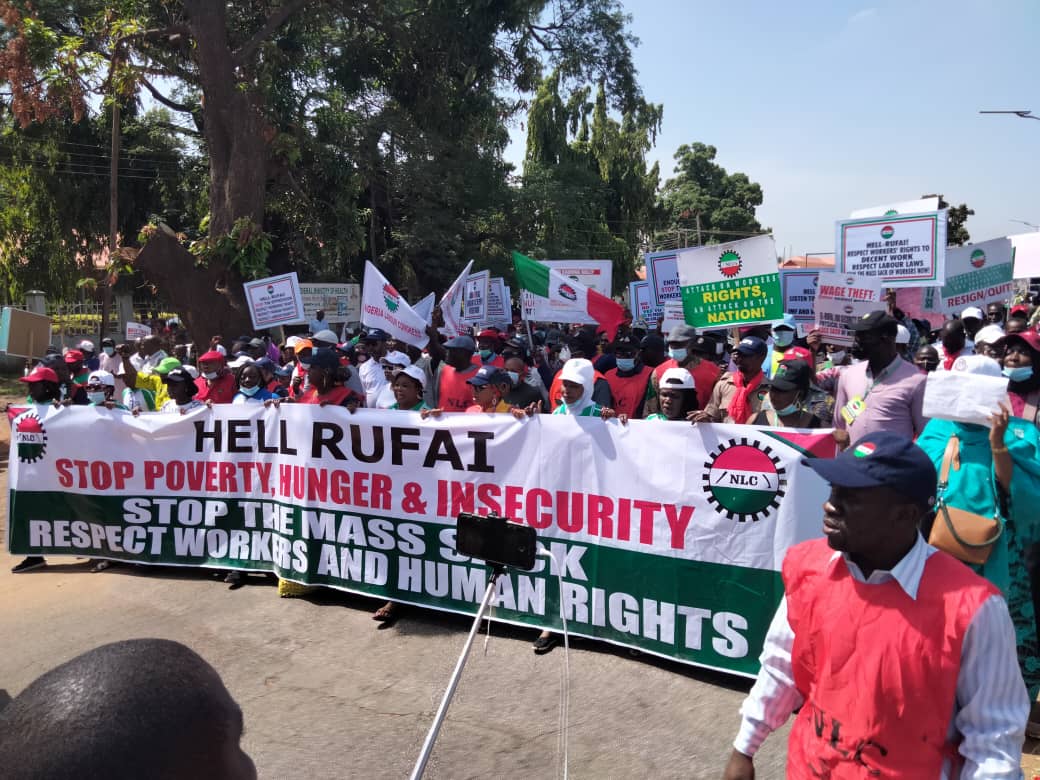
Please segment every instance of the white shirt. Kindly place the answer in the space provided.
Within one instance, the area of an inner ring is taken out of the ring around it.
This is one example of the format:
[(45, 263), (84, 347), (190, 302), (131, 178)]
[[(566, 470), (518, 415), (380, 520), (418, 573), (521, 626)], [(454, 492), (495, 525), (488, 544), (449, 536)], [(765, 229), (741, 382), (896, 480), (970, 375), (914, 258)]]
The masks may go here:
[(358, 372), (366, 399), (366, 408), (376, 408), (377, 400), (382, 389), (389, 384), (386, 378), (382, 367), (378, 359), (371, 357), (358, 367)]
[(204, 402), (192, 398), (187, 404), (180, 405), (173, 399), (168, 399), (162, 406), (159, 411), (163, 413), (185, 413), (194, 409), (204, 406)]
[[(995, 594), (983, 603), (968, 626), (963, 643), (950, 736), (960, 735), (962, 740), (958, 748), (965, 761), (959, 776), (961, 780), (989, 778), (1022, 778), (1021, 755), (1030, 702), (1018, 665), (1014, 628), (1004, 598)], [(769, 733), (780, 727), (804, 701), (793, 680), (791, 653), (794, 637), (787, 615), (787, 601), (783, 598), (768, 631), (760, 658), (761, 670), (753, 687), (741, 707), (742, 723), (733, 747), (747, 756), (753, 756)], [(895, 580), (911, 598), (915, 600), (926, 561), (936, 550), (919, 535), (916, 543), (891, 571), (874, 571), (867, 579), (853, 562), (845, 556), (845, 563), (851, 576), (860, 582), (873, 585)], [(950, 778), (948, 765), (944, 765), (940, 778)], [(842, 553), (835, 552), (832, 562)]]

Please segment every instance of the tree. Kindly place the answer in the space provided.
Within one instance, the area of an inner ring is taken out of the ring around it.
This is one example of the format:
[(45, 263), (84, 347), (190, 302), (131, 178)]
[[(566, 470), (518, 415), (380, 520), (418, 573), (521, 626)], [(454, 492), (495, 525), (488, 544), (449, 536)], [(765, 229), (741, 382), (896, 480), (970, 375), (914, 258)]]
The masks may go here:
[(666, 235), (673, 235), (678, 231), (684, 231), (696, 237), (697, 243), (703, 244), (735, 240), (764, 232), (755, 215), (755, 209), (763, 203), (762, 187), (743, 173), (730, 174), (715, 161), (716, 147), (698, 142), (691, 145), (681, 145), (673, 157), (677, 162), (674, 172), (677, 177), (667, 180), (662, 189), (660, 205), (666, 220)]
[(946, 201), (942, 194), (921, 195), (922, 199), (937, 197), (939, 201), (939, 209), (948, 209), (947, 218), (947, 245), (954, 246), (961, 246), (970, 242), (971, 237), (965, 226), (968, 217), (975, 214), (974, 210), (969, 208), (965, 203), (955, 207)]
[[(488, 171), (505, 122), (523, 103), (507, 104), (499, 95), (513, 91), (527, 93), (539, 82), (543, 60), (558, 68), (565, 84), (605, 80), (620, 110), (638, 103), (626, 18), (616, 0), (506, 0), (476, 5), (466, 0), (444, 0), (436, 4), (407, 0), (368, 4), (342, 0), (243, 0), (231, 4), (206, 0), (126, 0), (114, 6), (106, 0), (0, 0), (5, 50), (18, 67), (10, 67), (11, 107), (23, 124), (60, 112), (83, 112), (89, 91), (128, 101), (141, 90), (182, 118), (172, 125), (197, 140), (208, 161), (208, 214), (204, 232), (187, 252), (171, 230), (152, 230), (136, 264), (179, 310), (197, 342), (216, 332), (240, 332), (249, 328), (241, 281), (279, 264), (290, 267), (302, 262), (332, 270), (324, 255), (359, 267), (364, 247), (396, 257), (406, 253), (413, 268), (424, 260), (411, 244), (431, 222), (418, 219), (402, 230), (395, 211), (396, 185), (404, 183), (404, 194), (429, 193), (437, 177), (429, 156), (458, 143)], [(466, 177), (457, 175), (447, 181), (455, 192), (443, 202), (454, 207)], [(337, 246), (326, 244), (327, 215), (341, 217), (342, 229), (329, 231)], [(478, 237), (486, 215), (470, 214), (472, 237)], [(401, 176), (427, 167), (418, 187)]]

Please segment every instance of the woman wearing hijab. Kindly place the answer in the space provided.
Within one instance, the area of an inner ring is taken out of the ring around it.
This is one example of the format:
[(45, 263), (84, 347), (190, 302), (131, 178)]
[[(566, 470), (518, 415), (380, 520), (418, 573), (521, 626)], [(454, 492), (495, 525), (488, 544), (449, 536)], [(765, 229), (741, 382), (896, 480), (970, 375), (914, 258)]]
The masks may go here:
[[(990, 518), (997, 514), (1004, 522), (1004, 530), (995, 542), (988, 560), (975, 570), (1002, 590), (1015, 626), (1021, 671), (1033, 698), (1040, 689), (1040, 660), (1029, 573), (1025, 565), (1026, 550), (1040, 538), (1040, 520), (1035, 509), (1040, 503), (1040, 431), (1029, 421), (1010, 415), (1006, 406), (990, 417), (991, 427), (940, 419), (930, 419), (916, 443), (928, 454), (940, 474), (948, 444), (955, 440), (944, 499), (950, 506)], [(1000, 365), (989, 357), (974, 355), (959, 357), (951, 366), (950, 371), (1001, 377)], [(944, 522), (941, 513), (933, 522)]]
[(598, 417), (609, 419), (615, 416), (614, 410), (596, 403), (592, 398), (595, 380), (595, 372), (592, 363), (584, 358), (572, 358), (563, 365), (560, 374), (562, 389), (562, 402), (551, 414), (583, 417)]

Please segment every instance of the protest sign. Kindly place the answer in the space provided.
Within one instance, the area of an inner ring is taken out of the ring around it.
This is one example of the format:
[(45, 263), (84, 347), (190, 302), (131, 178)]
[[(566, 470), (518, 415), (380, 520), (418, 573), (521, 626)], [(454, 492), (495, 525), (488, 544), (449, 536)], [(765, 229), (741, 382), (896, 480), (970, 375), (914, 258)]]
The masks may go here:
[(152, 333), (151, 327), (137, 322), (127, 322), (125, 328), (126, 339), (129, 341), (135, 341), (150, 336)]
[(745, 325), (782, 319), (783, 305), (775, 246), (772, 235), (765, 235), (734, 242), (680, 250), (676, 255), (686, 322), (696, 328)]
[(661, 331), (666, 337), (674, 327), (685, 324), (685, 315), (684, 308), (681, 301), (667, 301), (662, 308)]
[(498, 277), (489, 279), (487, 309), (485, 324), (492, 326), (504, 326), (512, 323), (512, 312), (506, 292), (507, 288), (503, 277)]
[(814, 322), (814, 306), (819, 274), (818, 270), (785, 269), (780, 272), (784, 312), (792, 315), (798, 325)]
[(454, 553), (455, 519), (460, 512), (495, 513), (532, 525), (557, 562), (550, 567), (542, 557), (534, 572), (508, 571), (498, 583), (495, 617), (510, 623), (560, 629), (562, 605), (570, 631), (676, 660), (750, 676), (758, 671), (758, 653), (783, 590), (779, 570), (788, 546), (820, 534), (820, 509), (829, 487), (800, 460), (834, 455), (832, 432), (722, 425), (694, 426), (543, 415), (519, 421), (507, 415), (450, 415), (424, 422), (416, 412), (364, 409), (351, 416), (343, 408), (251, 405), (205, 407), (185, 415), (139, 415), (97, 407), (13, 409), (7, 548), (14, 554), (68, 555), (152, 564), (275, 572), (283, 578), (441, 610), (473, 614), (488, 580), (484, 565)]
[(633, 319), (642, 320), (652, 329), (661, 319), (663, 315), (663, 308), (655, 304), (649, 281), (637, 281), (629, 283), (629, 306), (632, 313)]
[(1008, 378), (984, 375), (955, 370), (951, 371), (934, 371), (927, 374), (922, 413), (928, 419), (937, 418), (992, 427), (990, 417), (999, 411), (1002, 404), (1010, 408), (1011, 404), (1007, 394)]
[(577, 282), (609, 298), (612, 296), (612, 262), (608, 260), (545, 260), (544, 263), (554, 270), (573, 281)]
[(462, 321), (462, 302), (465, 284), (474, 261), (470, 260), (460, 274), (444, 294), (439, 305), (442, 313), (443, 325), (441, 331), (450, 339), (462, 335), (465, 327)]
[(883, 306), (881, 282), (878, 278), (860, 277), (834, 272), (820, 272), (815, 307), (815, 322), (824, 342), (847, 346), (853, 344), (853, 337), (849, 327), (852, 322)]
[(366, 261), (362, 295), (363, 301), (361, 322), (365, 327), (381, 329), (393, 337), (420, 349), (424, 348), (429, 340), (426, 330), (429, 324), (415, 312), (396, 289), (379, 271), (370, 261)]
[(11, 307), (4, 307), (0, 313), (0, 351), (10, 356), (31, 358), (43, 356), (51, 342), (52, 324), (51, 317)]
[(1012, 243), (1013, 249), (1014, 279), (1027, 279), (1040, 276), (1040, 232), (1013, 235), (1008, 237)]
[(346, 283), (303, 283), (299, 285), (303, 301), (303, 310), (306, 316), (293, 324), (306, 324), (317, 310), (324, 310), (329, 323), (361, 322), (361, 285)]
[(881, 278), (887, 287), (933, 286), (944, 284), (947, 225), (947, 211), (837, 221), (835, 270), (844, 274)]
[(471, 324), (483, 322), (486, 318), (490, 272), (486, 270), (469, 274), (463, 286), (464, 291), (462, 317), (463, 322)]
[(644, 254), (646, 277), (653, 295), (653, 303), (658, 307), (662, 307), (667, 300), (681, 300), (681, 295), (677, 262), (677, 255), (675, 251), (665, 251)]
[(279, 325), (298, 323), (306, 319), (301, 289), (295, 272), (244, 283), (244, 288), (253, 327), (260, 330)]
[(984, 310), (989, 303), (1004, 302), (1011, 297), (1014, 287), (1012, 279), (1012, 243), (1005, 237), (962, 247), (947, 248), (946, 267), (946, 283), (940, 288), (925, 288), (924, 307), (928, 310), (946, 314), (962, 311), (966, 306), (977, 306)]
[(855, 210), (850, 214), (850, 218), (855, 219), (870, 217), (888, 217), (906, 214), (915, 214), (939, 210), (939, 199), (936, 195), (928, 198), (888, 204), (863, 209)]

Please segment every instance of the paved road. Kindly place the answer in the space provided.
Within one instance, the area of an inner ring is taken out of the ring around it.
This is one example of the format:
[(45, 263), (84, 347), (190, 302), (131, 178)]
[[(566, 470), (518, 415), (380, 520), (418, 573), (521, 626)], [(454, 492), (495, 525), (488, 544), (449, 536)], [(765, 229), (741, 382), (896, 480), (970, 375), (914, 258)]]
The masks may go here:
[[(192, 647), (215, 666), (244, 711), (247, 730), (244, 741), (263, 778), (407, 778), (470, 625), (464, 618), (416, 610), (385, 631), (370, 619), (374, 601), (329, 591), (312, 601), (280, 599), (264, 577), (234, 593), (203, 571), (123, 567), (92, 575), (82, 560), (55, 557), (47, 569), (20, 575), (8, 573), (16, 559), (0, 552), (0, 690), (13, 696), (42, 672), (87, 649), (117, 639), (154, 636), (175, 639)], [(605, 644), (582, 641), (571, 651), (570, 772), (573, 778), (718, 778), (728, 755), (748, 681), (630, 655)], [(427, 778), (552, 778), (558, 774), (557, 744), (562, 650), (537, 658), (529, 648), (535, 632), (495, 624), (487, 654), (475, 648), (426, 773)], [(784, 733), (771, 738), (757, 760), (760, 778), (782, 778)], [(0, 486), (6, 496), (6, 462)], [(1, 522), (6, 527), (6, 500)]]

